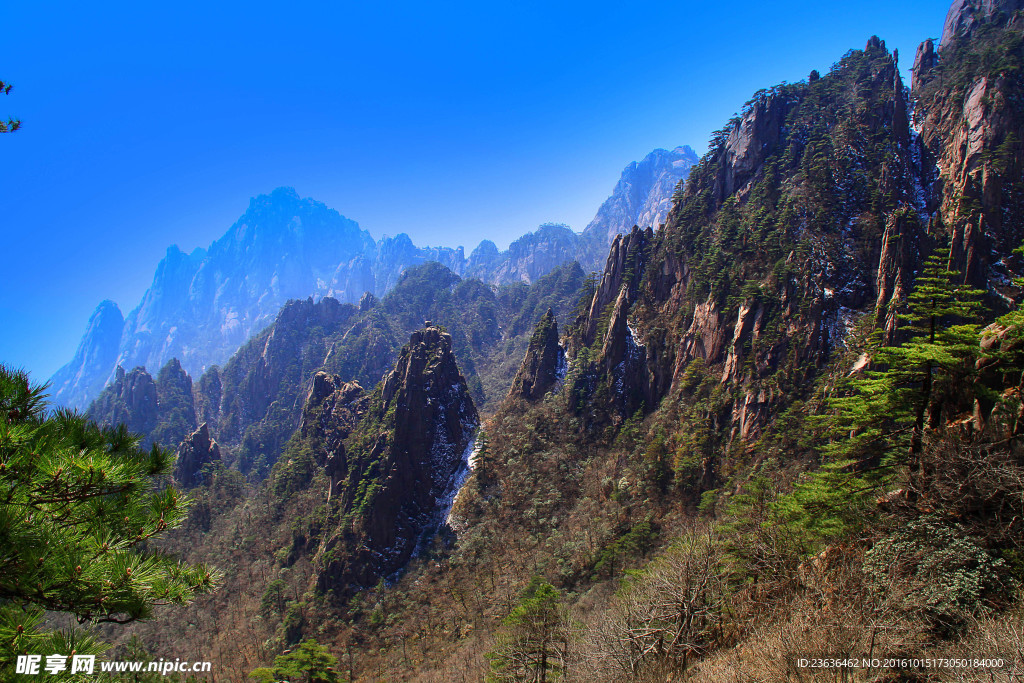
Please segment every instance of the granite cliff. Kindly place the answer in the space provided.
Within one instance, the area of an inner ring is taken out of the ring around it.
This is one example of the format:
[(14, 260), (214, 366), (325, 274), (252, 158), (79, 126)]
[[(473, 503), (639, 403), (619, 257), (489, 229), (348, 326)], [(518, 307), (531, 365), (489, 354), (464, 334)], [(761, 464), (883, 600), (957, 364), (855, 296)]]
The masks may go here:
[(114, 382), (107, 386), (90, 406), (86, 414), (89, 418), (102, 425), (124, 425), (129, 431), (142, 436), (142, 445), (146, 447), (155, 443), (172, 451), (191, 432), (196, 429), (196, 421), (191, 379), (184, 371), (176, 359), (171, 359), (159, 372), (156, 380), (140, 366), (126, 373), (122, 367), (118, 366)]
[(565, 374), (566, 364), (564, 352), (559, 343), (558, 325), (550, 308), (538, 323), (532, 336), (524, 359), (510, 389), (509, 395), (531, 401), (540, 399), (553, 389), (560, 378)]
[[(891, 340), (925, 255), (942, 247), (951, 267), (998, 300), (1017, 296), (1011, 280), (1021, 269), (1011, 253), (1024, 237), (1020, 220), (1020, 108), (1013, 106), (1017, 86), (1005, 77), (966, 73), (967, 57), (957, 59), (957, 38), (936, 53), (926, 44), (921, 47), (914, 93), (909, 93), (898, 76), (897, 56), (873, 37), (862, 51), (852, 51), (826, 75), (758, 92), (739, 116), (717, 133), (709, 153), (700, 160), (661, 232), (636, 231), (616, 239), (591, 305), (570, 331), (566, 344), (575, 369), (570, 389), (593, 424), (621, 421), (639, 409), (654, 410), (666, 395), (685, 390), (695, 362), (719, 379), (729, 397), (706, 415), (727, 441), (754, 439), (782, 406), (800, 394), (840, 351), (863, 315), (873, 316)], [(983, 24), (974, 33), (990, 31), (998, 44), (1020, 40), (1015, 18)], [(949, 88), (955, 71), (964, 84)]]
[[(461, 481), (460, 472), (467, 467), (467, 449), (480, 420), (452, 351), (452, 338), (438, 327), (427, 327), (412, 334), (392, 370), (375, 389), (363, 419), (332, 458), (340, 461), (331, 464), (331, 489), (336, 500), (337, 527), (327, 533), (314, 562), (319, 569), (318, 587), (341, 596), (375, 583), (401, 569), (444, 520), (446, 502), (453, 498)], [(333, 416), (316, 431), (334, 429), (339, 419)]]

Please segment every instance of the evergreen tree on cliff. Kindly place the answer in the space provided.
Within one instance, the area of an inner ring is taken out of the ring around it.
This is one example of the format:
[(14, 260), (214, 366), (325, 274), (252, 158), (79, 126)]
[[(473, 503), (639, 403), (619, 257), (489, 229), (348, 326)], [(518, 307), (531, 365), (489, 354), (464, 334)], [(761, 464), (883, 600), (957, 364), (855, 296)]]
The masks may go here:
[(147, 542), (184, 520), (188, 502), (174, 487), (158, 487), (156, 478), (168, 475), (173, 464), (172, 454), (155, 447), (146, 453), (138, 448), (139, 438), (120, 428), (101, 428), (70, 411), (47, 414), (42, 387), (30, 384), (27, 374), (0, 366), (0, 671), (6, 681), (19, 654), (63, 655), (95, 653), (103, 647), (88, 635), (74, 630), (51, 632), (40, 626), (45, 611), (68, 613), (82, 623), (124, 623), (149, 617), (155, 604), (184, 604), (214, 588), (219, 578), (216, 572), (202, 565), (187, 565), (149, 546)]

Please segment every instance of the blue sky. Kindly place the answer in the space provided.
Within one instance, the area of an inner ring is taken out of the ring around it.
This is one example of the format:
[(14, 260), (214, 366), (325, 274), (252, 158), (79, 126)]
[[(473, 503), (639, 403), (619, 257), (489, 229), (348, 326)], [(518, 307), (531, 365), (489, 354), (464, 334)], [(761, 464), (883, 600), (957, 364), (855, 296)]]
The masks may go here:
[(407, 232), (417, 244), (473, 247), (484, 237), (502, 246), (545, 221), (565, 222), (580, 231), (610, 191), (624, 166), (655, 148), (689, 144), (702, 154), (708, 139), (757, 89), (826, 69), (850, 48), (861, 48), (872, 33), (899, 49), (906, 70), (921, 39), (939, 36), (948, 1), (753, 2), (737, 0), (729, 4), (684, 2), (278, 3), (16, 3), (5, 8), (0, 77), (15, 86), (0, 102), (0, 115), (20, 117), (23, 130), (0, 137), (0, 231), (5, 259), (0, 289), (0, 362), (27, 368), (43, 380), (71, 357), (92, 309), (103, 299), (115, 299), (126, 314), (137, 304), (168, 244), (187, 250), (213, 242), (244, 211), (250, 197), (286, 184), (333, 207), (377, 236)]

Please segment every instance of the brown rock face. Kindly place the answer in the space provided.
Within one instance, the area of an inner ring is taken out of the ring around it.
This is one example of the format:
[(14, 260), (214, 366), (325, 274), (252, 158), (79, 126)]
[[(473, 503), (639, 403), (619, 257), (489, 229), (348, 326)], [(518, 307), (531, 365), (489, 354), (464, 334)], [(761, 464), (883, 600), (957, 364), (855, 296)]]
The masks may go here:
[(559, 344), (558, 329), (552, 310), (549, 308), (536, 327), (525, 357), (510, 390), (509, 395), (531, 401), (538, 400), (548, 393), (558, 380), (565, 367), (564, 353)]
[(915, 212), (909, 207), (904, 207), (889, 216), (884, 231), (876, 283), (877, 296), (875, 310), (876, 324), (885, 330), (887, 340), (891, 342), (894, 338), (898, 323), (899, 306), (904, 302), (912, 287), (915, 266), (919, 259), (922, 240), (919, 223)]
[(339, 486), (347, 471), (344, 441), (356, 427), (369, 406), (369, 397), (357, 382), (343, 382), (339, 376), (318, 371), (313, 378), (303, 409), (302, 421), (299, 430), (302, 437), (312, 441), (318, 464), (324, 466), (330, 482), (329, 499), (337, 495)]
[(788, 110), (786, 101), (779, 96), (765, 96), (757, 99), (749, 111), (733, 127), (725, 144), (724, 159), (714, 190), (716, 200), (719, 205), (735, 193), (742, 200), (767, 157), (776, 147), (780, 141), (781, 129)]
[(627, 291), (627, 305), (632, 303), (646, 262), (645, 253), (653, 239), (654, 233), (651, 228), (642, 230), (635, 226), (630, 233), (616, 236), (612, 244), (601, 280), (590, 305), (583, 328), (584, 332), (582, 338), (575, 340), (575, 345), (570, 348), (570, 354), (574, 355), (580, 346), (588, 346), (595, 342), (602, 318), (609, 306), (615, 303), (624, 287)]
[(998, 21), (1005, 22), (1015, 11), (1024, 9), (1024, 0), (954, 0), (949, 10), (945, 22), (940, 47), (946, 47), (957, 39), (970, 37), (974, 30), (981, 24), (988, 21)]
[(87, 414), (89, 418), (102, 425), (125, 425), (130, 432), (148, 436), (157, 425), (158, 415), (158, 395), (156, 383), (143, 367), (137, 367), (128, 373), (118, 365), (114, 382), (110, 384), (90, 406)]
[[(967, 282), (980, 289), (997, 292), (1012, 298), (1016, 296), (1009, 284), (1016, 274), (1012, 261), (1005, 258), (1024, 238), (1019, 216), (1024, 208), (1022, 189), (1024, 173), (1024, 110), (1020, 104), (1024, 95), (1024, 85), (1019, 74), (1009, 71), (998, 73), (977, 64), (977, 54), (1019, 40), (1024, 29), (1024, 0), (1004, 1), (956, 1), (950, 9), (938, 62), (915, 77), (922, 141), (938, 169), (939, 181), (936, 185), (942, 223), (951, 243), (950, 268), (961, 272)], [(977, 29), (987, 23), (989, 30)]]
[(174, 478), (182, 487), (189, 488), (202, 484), (202, 467), (207, 464), (221, 460), (219, 444), (211, 437), (207, 423), (203, 423), (197, 430), (185, 438), (176, 450), (176, 461), (174, 471)]
[(927, 39), (920, 44), (917, 50), (912, 74), (911, 89), (916, 91), (917, 85), (920, 81), (927, 78), (929, 73), (935, 65), (937, 60), (934, 43), (932, 39)]
[(337, 505), (343, 521), (323, 545), (316, 561), (320, 568), (319, 587), (344, 595), (356, 586), (366, 586), (403, 568), (423, 541), (427, 540), (437, 529), (455, 491), (459, 472), (466, 467), (464, 456), (479, 419), (452, 352), (450, 335), (435, 326), (412, 333), (394, 368), (376, 388), (364, 418), (345, 442), (345, 461), (342, 478), (337, 482)]

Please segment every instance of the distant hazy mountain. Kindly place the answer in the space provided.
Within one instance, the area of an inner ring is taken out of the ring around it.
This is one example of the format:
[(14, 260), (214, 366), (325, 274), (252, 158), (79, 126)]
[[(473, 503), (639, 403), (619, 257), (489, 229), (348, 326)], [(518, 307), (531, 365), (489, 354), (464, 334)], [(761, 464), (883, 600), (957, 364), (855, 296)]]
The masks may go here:
[(697, 157), (688, 146), (668, 151), (660, 149), (627, 166), (613, 192), (582, 235), (563, 225), (547, 224), (513, 242), (507, 251), (499, 251), (492, 241), (484, 240), (467, 258), (462, 247), (417, 247), (405, 233), (375, 241), (366, 230), (318, 201), (301, 197), (291, 188), (281, 188), (253, 199), (243, 216), (212, 246), (185, 254), (176, 245), (169, 248), (140, 304), (124, 320), (115, 303), (104, 301), (94, 313), (74, 359), (58, 371), (51, 380), (54, 403), (84, 409), (115, 376), (116, 367), (158, 369), (175, 357), (190, 376), (199, 376), (208, 367), (225, 362), (242, 344), (272, 321), (283, 304), (290, 299), (330, 296), (344, 303), (357, 303), (366, 291), (380, 297), (390, 291), (408, 267), (437, 260), (456, 274), (477, 278), (490, 284), (531, 283), (565, 262), (579, 261), (585, 270), (600, 270), (612, 239), (637, 224), (655, 226), (664, 221), (676, 183), (686, 176)]
[(603, 203), (594, 219), (584, 230), (584, 235), (598, 241), (601, 246), (596, 256), (599, 260), (595, 267), (602, 266), (610, 245), (616, 236), (627, 232), (635, 225), (642, 227), (657, 227), (665, 222), (677, 183), (688, 176), (690, 169), (698, 160), (697, 154), (688, 146), (681, 146), (672, 150), (656, 149), (639, 162), (633, 162), (624, 170), (611, 196)]
[(118, 350), (124, 326), (123, 314), (115, 302), (106, 300), (99, 304), (89, 319), (85, 333), (72, 360), (58, 370), (50, 379), (51, 399), (60, 404), (84, 409), (103, 389), (112, 370), (116, 365)]
[(462, 249), (419, 249), (404, 235), (375, 242), (368, 232), (323, 203), (301, 198), (291, 188), (280, 188), (268, 195), (258, 196), (228, 232), (208, 248), (186, 254), (173, 245), (158, 266), (152, 284), (137, 307), (124, 320), (113, 302), (103, 302), (94, 314), (74, 360), (59, 370), (51, 381), (55, 403), (84, 409), (114, 375), (115, 367), (157, 369), (176, 357), (190, 375), (199, 376), (206, 367), (224, 361), (255, 333), (272, 321), (286, 300), (326, 295), (353, 304), (367, 291), (383, 295), (406, 267), (430, 260), (464, 263)]

